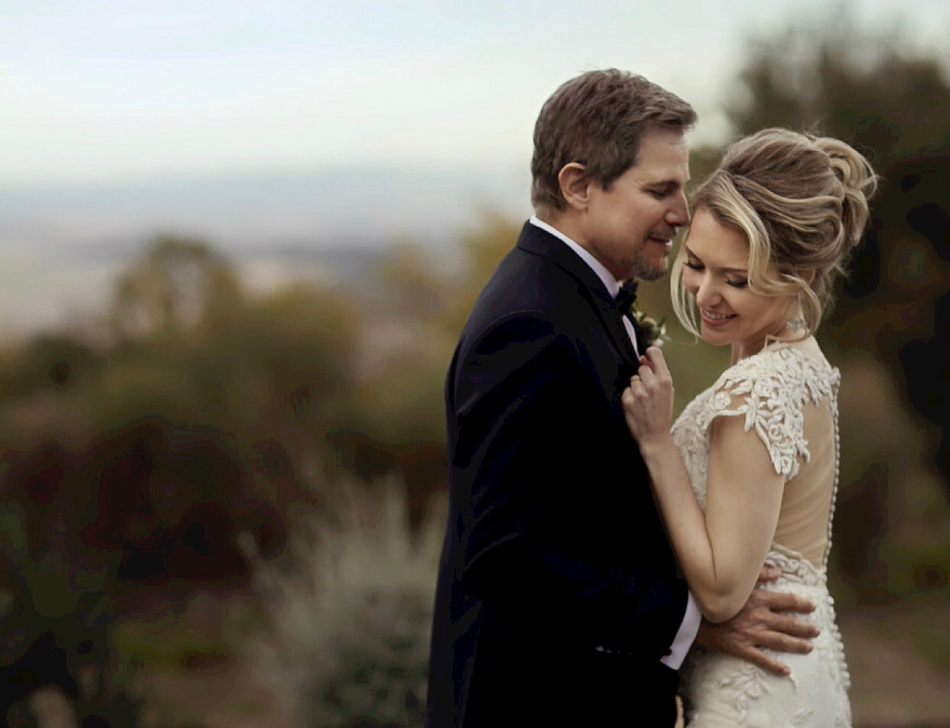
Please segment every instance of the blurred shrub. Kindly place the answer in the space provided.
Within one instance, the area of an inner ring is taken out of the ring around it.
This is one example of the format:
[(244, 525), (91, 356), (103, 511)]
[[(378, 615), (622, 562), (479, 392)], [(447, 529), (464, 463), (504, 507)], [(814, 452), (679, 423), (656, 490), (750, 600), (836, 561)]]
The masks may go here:
[(391, 482), (374, 487), (349, 486), (340, 490), (337, 509), (316, 521), (292, 543), (284, 563), (270, 563), (257, 567), (257, 584), (272, 619), (272, 632), (259, 651), (260, 664), (303, 727), (362, 726), (423, 726), (429, 639), (437, 564), (441, 546), (442, 518), (429, 517), (418, 530), (410, 530), (403, 487)]
[(838, 305), (824, 329), (842, 349), (863, 348), (885, 363), (901, 388), (904, 400), (920, 414), (914, 426), (926, 434), (925, 457), (937, 463), (950, 496), (950, 303), (947, 282), (950, 271), (950, 136), (946, 119), (950, 118), (950, 79), (946, 58), (916, 50), (915, 39), (895, 28), (871, 31), (846, 7), (834, 7), (825, 18), (796, 18), (776, 34), (751, 41), (726, 112), (737, 132), (745, 135), (767, 126), (783, 126), (838, 137), (864, 152), (883, 181), (871, 204), (872, 220), (863, 244), (856, 252), (850, 279), (840, 286)]

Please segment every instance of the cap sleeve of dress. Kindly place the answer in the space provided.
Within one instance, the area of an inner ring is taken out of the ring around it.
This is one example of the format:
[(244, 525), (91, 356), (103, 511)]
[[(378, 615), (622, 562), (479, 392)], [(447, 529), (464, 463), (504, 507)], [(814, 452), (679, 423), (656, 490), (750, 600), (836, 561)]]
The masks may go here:
[(725, 371), (714, 385), (709, 404), (701, 414), (700, 426), (707, 434), (714, 418), (727, 416), (742, 417), (745, 431), (755, 432), (766, 446), (776, 472), (788, 481), (797, 474), (801, 463), (809, 460), (810, 454), (804, 434), (803, 409), (807, 401), (816, 404), (831, 394), (838, 382), (838, 370), (789, 345), (775, 348), (767, 348), (760, 353), (742, 360)]

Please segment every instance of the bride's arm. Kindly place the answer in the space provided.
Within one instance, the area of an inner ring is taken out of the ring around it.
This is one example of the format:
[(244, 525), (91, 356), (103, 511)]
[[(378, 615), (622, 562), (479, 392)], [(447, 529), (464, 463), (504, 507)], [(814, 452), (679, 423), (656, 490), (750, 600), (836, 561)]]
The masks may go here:
[(650, 471), (656, 500), (678, 559), (694, 596), (707, 620), (716, 622), (728, 620), (742, 608), (755, 585), (774, 533), (781, 504), (784, 478), (775, 471), (765, 446), (754, 432), (745, 432), (741, 417), (717, 418), (711, 430), (706, 509), (705, 515), (696, 501), (684, 463), (669, 431), (672, 414), (673, 390), (671, 377), (659, 349), (652, 348), (647, 350), (647, 360), (622, 396), (627, 423), (639, 444), (641, 453)]

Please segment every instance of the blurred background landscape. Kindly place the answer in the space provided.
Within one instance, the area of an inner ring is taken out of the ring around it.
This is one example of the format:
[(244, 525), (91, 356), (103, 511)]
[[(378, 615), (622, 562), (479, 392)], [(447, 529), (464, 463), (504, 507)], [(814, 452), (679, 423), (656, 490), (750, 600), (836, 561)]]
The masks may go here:
[[(274, 4), (203, 2), (0, 4), (0, 573), (0, 725), (133, 728), (421, 726), (431, 600), (444, 519), (445, 470), (442, 383), (455, 340), (478, 291), (529, 215), (531, 131), (541, 103), (560, 83), (587, 69), (614, 66), (642, 73), (694, 103), (702, 119), (692, 136), (692, 177), (700, 181), (732, 138), (776, 124), (838, 136), (865, 152), (882, 178), (867, 236), (819, 340), (841, 373), (841, 479), (830, 574), (853, 681), (855, 726), (950, 726), (950, 56), (950, 8), (939, 2), (776, 3), (764, 8), (739, 0), (644, 9), (607, 2), (578, 18), (557, 2), (513, 8), (493, 1), (465, 11), (430, 3)], [(728, 365), (728, 353), (696, 344), (672, 323), (668, 354), (680, 408)], [(673, 322), (665, 282), (641, 286), (640, 308)]]

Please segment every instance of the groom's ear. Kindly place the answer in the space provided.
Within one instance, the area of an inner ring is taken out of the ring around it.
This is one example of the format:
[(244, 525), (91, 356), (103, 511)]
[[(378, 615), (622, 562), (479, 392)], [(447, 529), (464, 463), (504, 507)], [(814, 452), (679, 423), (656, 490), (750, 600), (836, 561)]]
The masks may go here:
[(589, 179), (584, 165), (576, 162), (571, 162), (562, 167), (558, 175), (558, 179), (561, 193), (569, 208), (579, 211), (585, 210), (589, 200)]

